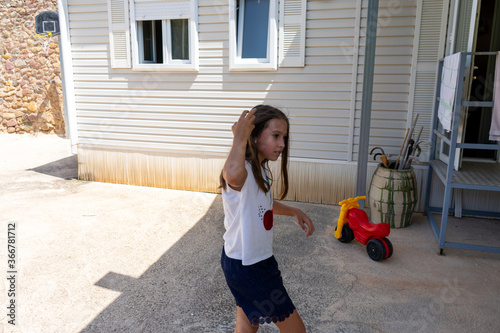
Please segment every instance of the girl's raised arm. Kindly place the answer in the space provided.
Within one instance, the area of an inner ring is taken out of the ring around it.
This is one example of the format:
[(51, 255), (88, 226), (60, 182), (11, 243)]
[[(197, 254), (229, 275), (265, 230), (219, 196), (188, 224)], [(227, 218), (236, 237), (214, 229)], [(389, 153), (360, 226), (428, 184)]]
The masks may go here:
[(233, 124), (232, 128), (233, 136), (233, 143), (230, 151), (223, 168), (223, 178), (230, 187), (235, 190), (240, 191), (244, 184), (247, 176), (247, 172), (245, 168), (245, 156), (247, 141), (250, 136), (252, 131), (254, 128), (253, 122), (255, 118), (256, 109), (250, 110), (252, 111), (244, 110), (237, 122)]

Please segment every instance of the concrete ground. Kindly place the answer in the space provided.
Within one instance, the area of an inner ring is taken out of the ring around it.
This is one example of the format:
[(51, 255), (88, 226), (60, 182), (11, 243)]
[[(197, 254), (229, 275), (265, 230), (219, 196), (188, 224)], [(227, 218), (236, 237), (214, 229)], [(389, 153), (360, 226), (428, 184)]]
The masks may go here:
[[(7, 253), (8, 225), (15, 223), (15, 297), (9, 295), (10, 283), (6, 278), (0, 286), (0, 332), (233, 332), (236, 308), (225, 282), (219, 264), (224, 229), (221, 196), (213, 194), (81, 181), (77, 180), (77, 157), (71, 155), (69, 141), (55, 136), (24, 136), (2, 134), (0, 138), (0, 263), (5, 275), (9, 271)], [(415, 213), (412, 225), (403, 229), (393, 229), (389, 237), (394, 247), (394, 257), (382, 262), (374, 262), (367, 256), (365, 247), (356, 241), (346, 245), (334, 239), (334, 225), (339, 213), (339, 206), (289, 202), (307, 213), (315, 223), (317, 233), (307, 240), (291, 218), (275, 217), (275, 253), (287, 288), (310, 332), (498, 332), (500, 325), (500, 254), (447, 249), (445, 256), (439, 256), (436, 241), (425, 217)], [(464, 219), (467, 224), (481, 227), (460, 232), (460, 222), (452, 219), (454, 240), (473, 238), (499, 245), (500, 225), (498, 220)], [(8, 303), (15, 299), (15, 326), (8, 324)], [(278, 332), (274, 325), (263, 325), (259, 332)]]

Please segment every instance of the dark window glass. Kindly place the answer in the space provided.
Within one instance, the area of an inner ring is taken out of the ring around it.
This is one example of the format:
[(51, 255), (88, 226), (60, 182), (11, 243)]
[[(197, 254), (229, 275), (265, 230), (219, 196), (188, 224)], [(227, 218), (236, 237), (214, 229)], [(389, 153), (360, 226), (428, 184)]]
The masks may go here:
[(172, 59), (177, 60), (189, 60), (189, 40), (188, 19), (176, 19), (171, 21), (171, 30), (172, 52)]

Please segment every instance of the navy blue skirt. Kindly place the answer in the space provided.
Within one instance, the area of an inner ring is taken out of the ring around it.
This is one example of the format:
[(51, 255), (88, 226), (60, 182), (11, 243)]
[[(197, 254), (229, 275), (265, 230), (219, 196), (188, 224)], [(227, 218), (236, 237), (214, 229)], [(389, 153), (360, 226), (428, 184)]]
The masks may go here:
[(295, 309), (295, 307), (288, 294), (284, 286), (277, 262), (273, 256), (269, 258), (252, 265), (247, 266), (243, 266), (242, 261), (227, 257), (223, 248), (221, 258), (221, 264), (228, 286), (236, 301), (236, 305), (242, 308), (252, 325), (283, 321), (291, 315)]

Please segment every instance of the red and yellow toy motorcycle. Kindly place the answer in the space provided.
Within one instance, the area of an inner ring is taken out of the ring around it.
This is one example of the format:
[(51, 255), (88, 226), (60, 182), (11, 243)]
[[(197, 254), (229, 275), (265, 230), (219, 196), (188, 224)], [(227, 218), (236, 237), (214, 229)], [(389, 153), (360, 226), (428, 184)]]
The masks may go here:
[(391, 257), (393, 252), (393, 246), (389, 239), (385, 238), (390, 234), (390, 226), (386, 223), (375, 224), (370, 222), (365, 211), (359, 208), (358, 200), (364, 200), (367, 196), (360, 196), (347, 199), (340, 202), (341, 210), (334, 236), (341, 242), (346, 243), (350, 242), (355, 238), (364, 245), (366, 245), (367, 252), (370, 258), (375, 261), (379, 261)]

